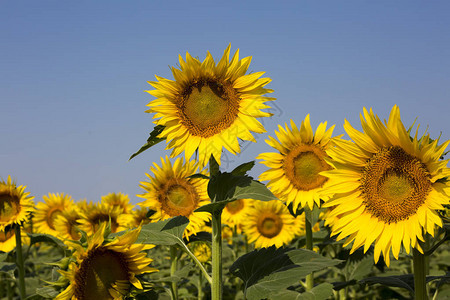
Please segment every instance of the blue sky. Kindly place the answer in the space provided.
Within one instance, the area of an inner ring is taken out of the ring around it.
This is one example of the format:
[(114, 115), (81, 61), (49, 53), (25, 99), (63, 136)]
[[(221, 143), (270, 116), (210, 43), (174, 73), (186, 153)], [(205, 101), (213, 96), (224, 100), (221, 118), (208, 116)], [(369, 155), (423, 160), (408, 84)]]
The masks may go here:
[[(144, 113), (147, 103), (155, 98), (143, 91), (152, 88), (146, 82), (154, 79), (154, 74), (172, 79), (169, 66), (177, 63), (179, 54), (185, 55), (187, 51), (203, 60), (208, 49), (218, 60), (230, 42), (233, 52), (239, 47), (242, 56), (253, 56), (250, 71), (263, 71), (273, 80), (267, 87), (274, 89), (274, 117), (263, 120), (268, 133), (257, 136), (257, 144), (245, 144), (240, 156), (225, 155), (231, 162), (224, 164), (225, 170), (252, 159), (259, 153), (272, 150), (263, 141), (277, 126), (292, 119), (299, 124), (309, 112), (313, 127), (323, 120), (336, 125), (335, 134), (345, 133), (342, 127), (345, 118), (360, 129), (359, 115), (363, 107), (372, 107), (382, 119), (386, 118), (393, 105), (398, 103), (405, 126), (409, 126), (415, 119), (436, 138), (442, 131), (442, 141), (450, 138), (448, 116), (450, 105), (450, 1), (304, 1), (286, 2), (238, 1), (214, 3), (210, 1), (1, 1), (0, 6), (0, 135), (0, 177), (12, 176), (40, 201), (44, 194), (62, 192), (72, 195), (75, 200), (84, 199), (99, 201), (101, 196), (113, 192), (125, 192), (135, 204), (141, 199), (135, 196), (143, 192), (139, 185), (153, 162), (170, 153), (160, 144), (130, 161), (128, 159), (146, 140), (153, 127), (150, 114)], [(252, 173), (256, 176), (265, 169), (258, 165)]]

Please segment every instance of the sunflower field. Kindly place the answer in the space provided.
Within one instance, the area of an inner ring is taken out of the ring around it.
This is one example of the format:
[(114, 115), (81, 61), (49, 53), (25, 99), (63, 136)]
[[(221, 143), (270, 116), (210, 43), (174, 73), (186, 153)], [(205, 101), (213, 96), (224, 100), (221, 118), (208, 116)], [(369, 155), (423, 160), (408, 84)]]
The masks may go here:
[[(231, 57), (229, 45), (217, 64), (209, 52), (203, 61), (188, 54), (179, 57), (178, 68), (172, 67), (173, 80), (156, 76), (148, 93), (155, 98), (147, 106), (154, 123), (147, 141), (130, 159), (163, 141), (171, 153), (164, 153), (137, 185), (142, 187), (141, 202), (134, 206), (126, 193), (109, 193), (95, 203), (84, 200), (74, 201), (70, 195), (50, 193), (37, 201), (22, 183), (10, 177), (0, 180), (0, 299), (278, 299), (450, 299), (450, 171), (446, 157), (449, 143), (426, 133), (419, 135), (419, 125), (402, 123), (399, 107), (395, 105), (384, 122), (370, 109), (362, 108), (360, 132), (345, 119), (344, 129), (349, 138), (333, 134), (335, 126), (322, 122), (313, 130), (308, 114), (301, 120), (289, 120), (264, 140), (274, 151), (259, 154), (254, 160), (225, 171), (221, 160), (223, 150), (235, 155), (241, 152), (240, 140), (256, 142), (254, 135), (264, 133), (265, 129), (259, 119), (272, 116), (267, 110), (276, 99), (266, 96), (274, 91), (266, 87), (272, 80), (263, 76), (264, 72), (248, 72), (252, 57), (239, 58), (239, 49)], [(256, 179), (247, 174), (257, 163), (264, 165), (265, 169)]]

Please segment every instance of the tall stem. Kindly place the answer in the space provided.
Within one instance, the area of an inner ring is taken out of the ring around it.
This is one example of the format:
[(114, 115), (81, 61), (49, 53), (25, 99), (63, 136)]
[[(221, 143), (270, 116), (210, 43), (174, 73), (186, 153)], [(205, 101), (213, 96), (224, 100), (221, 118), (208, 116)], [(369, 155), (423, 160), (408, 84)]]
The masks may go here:
[(202, 300), (203, 296), (202, 289), (203, 283), (202, 272), (199, 272), (198, 279), (198, 283), (197, 287), (198, 291), (198, 300)]
[(425, 255), (424, 255), (414, 248), (413, 251), (414, 276), (415, 299), (418, 300), (424, 300), (428, 299), (426, 288), (426, 274)]
[[(177, 249), (175, 245), (171, 245), (170, 248), (171, 265), (170, 272), (171, 276), (173, 276), (177, 270), (178, 258), (178, 253)], [(173, 299), (176, 300), (178, 299), (178, 295), (177, 282), (173, 281), (171, 285), (172, 295), (173, 295)]]
[(212, 281), (211, 290), (212, 300), (222, 300), (222, 246), (221, 223), (221, 218), (222, 210), (214, 210), (212, 214)]
[(18, 271), (19, 277), (19, 291), (20, 297), (21, 299), (25, 299), (26, 291), (25, 287), (25, 283), (24, 264), (22, 251), (21, 234), (21, 229), (19, 225), (15, 225), (16, 246), (16, 263)]
[[(313, 240), (312, 225), (310, 221), (312, 217), (312, 213), (310, 209), (306, 206), (304, 210), (305, 214), (305, 221), (306, 241), (306, 249), (311, 250), (313, 250)], [(306, 289), (307, 291), (311, 290), (314, 286), (314, 274), (312, 273), (306, 276)]]

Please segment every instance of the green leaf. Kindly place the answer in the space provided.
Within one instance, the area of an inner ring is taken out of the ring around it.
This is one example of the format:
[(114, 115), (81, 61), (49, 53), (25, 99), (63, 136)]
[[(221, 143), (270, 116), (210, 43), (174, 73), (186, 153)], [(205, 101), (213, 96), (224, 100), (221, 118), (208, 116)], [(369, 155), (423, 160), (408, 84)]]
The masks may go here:
[(44, 287), (41, 287), (36, 289), (36, 294), (44, 298), (45, 298), (53, 299), (60, 293), (51, 287), (47, 286)]
[(219, 165), (215, 159), (213, 155), (212, 154), (209, 161), (210, 175), (211, 176), (213, 176), (219, 173)]
[(276, 200), (277, 199), (265, 185), (255, 180), (248, 176), (236, 176), (231, 173), (226, 172), (224, 173), (219, 173), (211, 178), (208, 184), (208, 196), (214, 201), (195, 210), (197, 212), (210, 212), (222, 210), (229, 203), (239, 199), (247, 199), (247, 198), (264, 201)]
[(367, 284), (371, 285), (376, 284), (381, 284), (387, 286), (404, 288), (411, 292), (414, 292), (414, 279), (412, 274), (408, 274), (406, 275), (391, 276), (379, 277), (371, 277), (360, 280), (359, 282), (363, 284)]
[(232, 174), (234, 175), (238, 175), (242, 176), (246, 175), (246, 173), (254, 167), (255, 163), (255, 161), (249, 161), (251, 162), (244, 163), (240, 165), (231, 171)]
[(0, 262), (1, 262), (5, 261), (8, 256), (8, 253), (4, 252), (0, 252)]
[(150, 136), (147, 140), (147, 143), (142, 146), (137, 152), (132, 155), (129, 159), (130, 160), (136, 156), (143, 152), (149, 148), (155, 145), (164, 140), (166, 139), (164, 138), (158, 138), (158, 135), (164, 130), (165, 126), (161, 125), (157, 125), (157, 127), (156, 125), (151, 133), (150, 132)]
[[(185, 229), (189, 222), (188, 218), (182, 216), (178, 216), (169, 219), (153, 223), (150, 223), (142, 226), (142, 228), (137, 240), (136, 243), (148, 244), (161, 245), (173, 245), (178, 244), (182, 246), (184, 245), (183, 240), (183, 234)], [(112, 236), (120, 235), (119, 233), (115, 234), (110, 235)]]
[(227, 200), (231, 200), (248, 198), (266, 201), (277, 199), (264, 184), (252, 179), (252, 177), (244, 175), (239, 175), (237, 176), (231, 173), (225, 172), (211, 177), (211, 178), (208, 184), (208, 195), (213, 202), (217, 202)]
[(0, 274), (5, 274), (13, 278), (14, 278), (14, 270), (16, 269), (16, 265), (15, 263), (7, 262), (0, 262)]
[(328, 283), (324, 283), (316, 286), (309, 291), (303, 293), (299, 293), (295, 291), (289, 290), (282, 291), (276, 294), (271, 297), (272, 299), (281, 300), (323, 300), (328, 299), (332, 296), (333, 292), (333, 286)]
[(152, 282), (178, 282), (189, 277), (189, 272), (195, 267), (193, 263), (188, 263), (180, 269), (176, 271), (173, 275), (156, 279), (153, 279)]
[(348, 279), (346, 280), (351, 280), (355, 279), (356, 280), (360, 280), (362, 279), (370, 273), (374, 264), (373, 259), (372, 257), (368, 257), (356, 263), (356, 264), (354, 268), (351, 272)]
[(47, 234), (35, 233), (37, 234), (28, 233), (27, 234), (30, 238), (30, 246), (36, 243), (44, 242), (45, 243), (51, 243), (55, 245), (59, 248), (64, 251), (68, 248), (67, 247), (62, 241), (55, 237), (51, 235)]
[(266, 298), (297, 283), (308, 274), (328, 267), (336, 265), (342, 261), (338, 260), (333, 260), (322, 256), (312, 251), (301, 249), (293, 249), (277, 248), (273, 246), (272, 247), (255, 250), (237, 259), (230, 269), (230, 272), (244, 281), (244, 293), (249, 300)]
[(198, 174), (194, 174), (187, 177), (185, 178), (191, 179), (195, 179), (199, 178), (201, 179), (205, 179), (209, 180), (210, 178), (210, 177), (200, 173), (196, 173)]

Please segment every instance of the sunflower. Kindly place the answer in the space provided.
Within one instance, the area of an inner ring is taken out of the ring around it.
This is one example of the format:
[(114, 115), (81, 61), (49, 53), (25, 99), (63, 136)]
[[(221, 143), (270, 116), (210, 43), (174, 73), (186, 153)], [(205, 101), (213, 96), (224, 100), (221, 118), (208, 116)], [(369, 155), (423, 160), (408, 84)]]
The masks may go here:
[(148, 265), (152, 262), (152, 259), (146, 257), (147, 253), (143, 251), (153, 248), (153, 245), (144, 245), (135, 243), (140, 232), (140, 228), (128, 232), (120, 236), (109, 242), (104, 240), (106, 224), (102, 223), (98, 231), (92, 236), (88, 240), (86, 249), (77, 243), (66, 242), (71, 248), (75, 249), (73, 256), (76, 261), (71, 263), (68, 271), (59, 271), (63, 276), (69, 280), (70, 284), (67, 288), (56, 297), (56, 299), (121, 299), (129, 292), (131, 284), (142, 290), (142, 283), (134, 276), (138, 275), (158, 271)]
[(138, 226), (150, 223), (150, 219), (147, 216), (149, 209), (145, 207), (141, 207), (137, 209), (133, 209), (129, 214), (124, 214), (119, 216), (118, 218), (118, 222), (124, 224), (125, 224), (126, 227), (130, 229), (138, 227)]
[[(172, 165), (167, 155), (164, 160), (161, 156), (161, 168), (156, 163), (150, 168), (154, 175), (145, 174), (151, 181), (140, 182), (140, 186), (147, 192), (138, 196), (147, 200), (137, 204), (155, 211), (155, 213), (149, 218), (154, 222), (167, 219), (176, 216), (184, 216), (189, 219), (189, 223), (186, 228), (184, 235), (187, 237), (200, 231), (206, 222), (210, 220), (210, 214), (206, 212), (194, 212), (195, 209), (211, 202), (207, 194), (207, 186), (208, 180), (200, 178), (186, 178), (198, 172), (198, 164), (194, 161), (184, 162), (183, 158), (177, 158)], [(202, 170), (200, 173), (206, 175), (206, 171)]]
[(79, 240), (81, 237), (81, 235), (77, 228), (80, 224), (79, 221), (81, 217), (79, 209), (74, 204), (72, 206), (61, 211), (61, 214), (56, 217), (54, 221), (54, 227), (58, 234), (58, 236), (64, 239)]
[(249, 243), (255, 242), (255, 248), (269, 247), (273, 245), (280, 247), (289, 243), (300, 233), (300, 229), (296, 220), (290, 213), (286, 206), (280, 200), (273, 200), (268, 202), (260, 201), (254, 201), (254, 204), (242, 226), (243, 231), (247, 237)]
[(424, 241), (423, 233), (434, 236), (436, 226), (442, 226), (442, 221), (436, 210), (443, 210), (443, 205), (448, 204), (450, 194), (445, 177), (450, 174), (450, 169), (446, 167), (448, 160), (439, 160), (450, 141), (438, 145), (438, 140), (431, 140), (428, 133), (418, 139), (418, 127), (414, 137), (410, 137), (410, 130), (406, 130), (401, 121), (398, 106), (393, 106), (387, 122), (383, 123), (373, 111), (364, 109), (361, 119), (363, 132), (357, 131), (346, 120), (343, 127), (354, 142), (339, 140), (335, 141), (336, 147), (328, 149), (327, 153), (333, 159), (332, 163), (336, 169), (321, 173), (329, 178), (331, 190), (337, 193), (325, 206), (334, 207), (329, 216), (339, 218), (333, 221), (332, 233), (340, 240), (348, 236), (345, 246), (353, 242), (351, 253), (364, 245), (364, 252), (375, 242), (374, 258), (377, 263), (381, 252), (388, 267), (390, 250), (397, 260), (402, 244), (408, 254), (411, 246), (422, 252), (418, 240)]
[(227, 204), (224, 208), (222, 212), (222, 222), (232, 228), (235, 228), (239, 233), (242, 222), (246, 219), (254, 201), (253, 199), (239, 199), (234, 201)]
[(210, 243), (209, 243), (205, 241), (194, 241), (196, 242), (189, 243), (189, 247), (192, 252), (201, 263), (206, 263), (211, 260), (212, 252)]
[(12, 181), (9, 175), (7, 181), (0, 180), (0, 231), (5, 231), (5, 227), (15, 224), (20, 224), (27, 220), (30, 214), (34, 209), (34, 204), (32, 200), (35, 197), (30, 197), (28, 192), (25, 193), (25, 186), (17, 186), (15, 182)]
[(96, 205), (87, 205), (91, 208), (85, 211), (81, 210), (79, 212), (81, 217), (78, 221), (80, 225), (79, 224), (79, 228), (84, 231), (89, 235), (93, 234), (99, 229), (101, 224), (110, 222), (111, 233), (115, 233), (127, 229), (126, 223), (121, 222), (127, 218), (119, 218), (123, 213), (124, 215), (123, 209), (119, 206), (112, 206), (106, 203), (101, 202)]
[(288, 205), (292, 203), (293, 209), (295, 212), (299, 206), (304, 207), (308, 206), (312, 210), (315, 202), (320, 207), (320, 200), (328, 200), (331, 196), (327, 189), (328, 183), (327, 178), (319, 174), (320, 172), (331, 169), (328, 163), (323, 159), (327, 156), (325, 151), (329, 147), (334, 125), (327, 130), (327, 122), (320, 123), (314, 133), (310, 124), (310, 117), (308, 114), (301, 124), (300, 131), (292, 120), (290, 121), (291, 129), (285, 124), (286, 129), (279, 125), (279, 131), (275, 133), (279, 141), (270, 136), (266, 143), (277, 150), (278, 152), (263, 153), (257, 156), (257, 159), (262, 159), (261, 163), (270, 168), (259, 176), (260, 181), (269, 180), (267, 186), (277, 197)]
[(36, 206), (37, 210), (33, 218), (33, 223), (35, 227), (37, 232), (50, 234), (55, 236), (59, 236), (58, 231), (55, 230), (54, 222), (57, 216), (61, 214), (62, 211), (72, 206), (73, 202), (71, 196), (63, 193), (59, 194), (60, 193), (54, 194), (51, 193), (47, 196), (43, 196), (44, 202), (39, 202)]
[(260, 133), (265, 132), (264, 126), (255, 118), (271, 116), (271, 114), (260, 110), (269, 108), (264, 102), (274, 100), (263, 95), (274, 91), (264, 88), (271, 80), (270, 78), (260, 78), (265, 72), (258, 72), (245, 75), (250, 64), (251, 56), (239, 60), (239, 49), (229, 62), (230, 46), (228, 46), (217, 66), (209, 52), (202, 63), (187, 52), (185, 61), (179, 56), (180, 70), (172, 67), (172, 71), (175, 81), (156, 76), (157, 81), (148, 81), (156, 90), (146, 91), (157, 98), (148, 104), (150, 108), (146, 112), (155, 114), (155, 124), (165, 126), (159, 137), (167, 138), (168, 144), (167, 149), (173, 148), (171, 156), (176, 156), (185, 151), (186, 161), (190, 159), (194, 152), (198, 149), (200, 166), (205, 167), (212, 153), (219, 164), (223, 147), (234, 154), (241, 152), (238, 139), (256, 142), (251, 132)]
[[(0, 230), (0, 251), (7, 252), (9, 252), (16, 248), (16, 234), (15, 236), (16, 231), (12, 228), (7, 228), (5, 232), (5, 230)], [(22, 244), (29, 244), (30, 240), (25, 231), (21, 231), (21, 238)]]
[(130, 202), (129, 196), (121, 193), (111, 193), (109, 194), (101, 197), (101, 202), (111, 206), (116, 206), (120, 207), (125, 214), (129, 214), (132, 210), (134, 206)]

